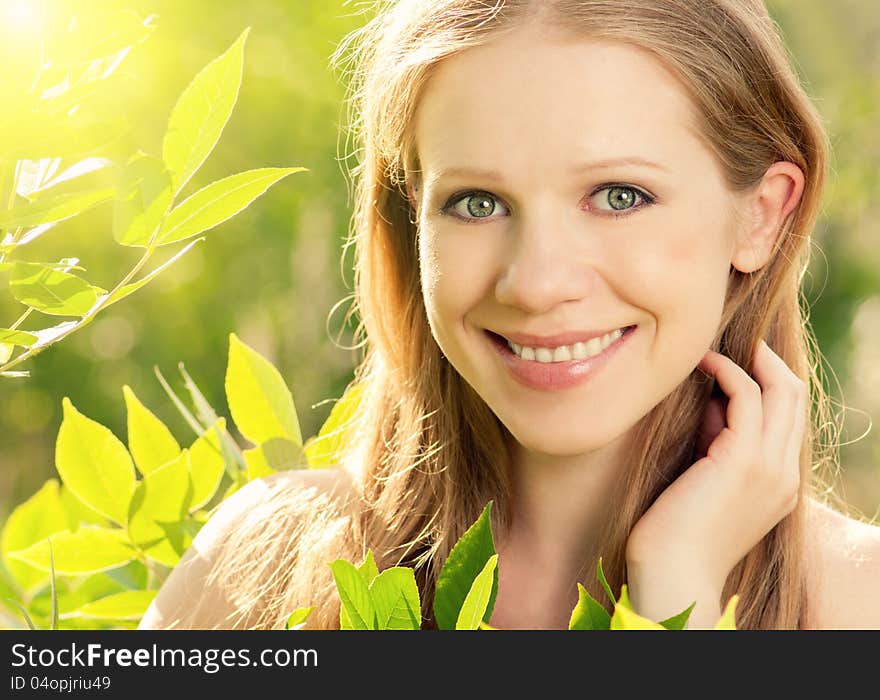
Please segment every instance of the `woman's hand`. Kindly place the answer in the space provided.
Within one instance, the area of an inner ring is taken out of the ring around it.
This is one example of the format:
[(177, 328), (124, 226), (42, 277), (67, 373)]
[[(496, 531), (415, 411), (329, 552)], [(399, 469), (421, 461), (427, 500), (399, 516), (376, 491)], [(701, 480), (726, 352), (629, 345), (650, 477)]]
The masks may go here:
[(649, 508), (630, 533), (626, 552), (630, 598), (637, 613), (659, 621), (680, 612), (696, 600), (690, 627), (713, 627), (720, 614), (720, 598), (726, 578), (735, 565), (781, 520), (795, 509), (800, 483), (799, 457), (807, 412), (808, 388), (762, 340), (757, 348), (753, 364), (754, 380), (728, 357), (709, 350), (697, 366), (715, 379), (728, 400), (712, 398), (704, 415), (696, 452), (699, 459), (668, 487)]

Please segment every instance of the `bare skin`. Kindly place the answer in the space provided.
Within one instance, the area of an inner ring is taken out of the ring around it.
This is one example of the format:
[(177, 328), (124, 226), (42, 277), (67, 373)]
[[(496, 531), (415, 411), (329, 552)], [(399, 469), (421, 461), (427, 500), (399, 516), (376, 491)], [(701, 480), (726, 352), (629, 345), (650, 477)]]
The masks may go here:
[[(586, 545), (594, 539), (617, 475), (624, 469), (635, 425), (697, 367), (714, 377), (729, 399), (724, 416), (713, 406), (705, 420), (715, 430), (705, 456), (662, 494), (635, 527), (626, 549), (631, 593), (638, 612), (660, 620), (698, 601), (691, 619), (694, 627), (711, 626), (718, 619), (721, 585), (737, 561), (797, 505), (797, 450), (804, 432), (806, 387), (765, 343), (755, 348), (754, 378), (727, 358), (708, 350), (719, 324), (731, 268), (751, 273), (769, 262), (782, 223), (796, 206), (804, 189), (804, 174), (792, 162), (775, 162), (751, 191), (736, 194), (728, 188), (714, 156), (695, 135), (695, 110), (681, 84), (652, 56), (632, 46), (569, 39), (534, 25), (443, 61), (430, 78), (417, 109), (415, 131), (421, 172), (409, 191), (418, 213), (422, 287), (432, 332), (447, 359), (483, 398), (512, 434), (515, 525), (501, 536), (499, 572), (505, 587), (492, 620), (503, 626), (561, 627), (576, 600), (575, 574)], [(638, 329), (624, 350), (588, 383), (566, 390), (538, 391), (513, 381), (486, 338), (486, 331), (543, 335), (586, 329), (619, 328), (633, 323)], [(613, 196), (630, 201), (631, 207), (614, 207)], [(659, 168), (634, 163), (633, 157), (654, 162)], [(598, 164), (613, 159), (629, 160), (615, 165)]]

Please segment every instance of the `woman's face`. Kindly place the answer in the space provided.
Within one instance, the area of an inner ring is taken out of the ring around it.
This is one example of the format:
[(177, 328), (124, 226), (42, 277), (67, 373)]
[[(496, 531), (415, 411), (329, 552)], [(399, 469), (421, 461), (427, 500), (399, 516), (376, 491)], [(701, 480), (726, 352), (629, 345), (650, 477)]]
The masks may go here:
[[(445, 357), (486, 402), (520, 444), (548, 455), (576, 455), (602, 447), (630, 429), (692, 372), (714, 339), (723, 307), (736, 230), (735, 201), (714, 158), (695, 136), (695, 110), (677, 79), (646, 51), (618, 43), (564, 40), (535, 27), (525, 27), (489, 45), (468, 50), (441, 63), (427, 85), (416, 114), (415, 135), (422, 176), (416, 191), (422, 288), (431, 330)], [(517, 357), (490, 331), (506, 338), (517, 336), (536, 351), (533, 360)], [(604, 351), (587, 337), (631, 326), (636, 327)], [(600, 351), (593, 360), (577, 359)]]

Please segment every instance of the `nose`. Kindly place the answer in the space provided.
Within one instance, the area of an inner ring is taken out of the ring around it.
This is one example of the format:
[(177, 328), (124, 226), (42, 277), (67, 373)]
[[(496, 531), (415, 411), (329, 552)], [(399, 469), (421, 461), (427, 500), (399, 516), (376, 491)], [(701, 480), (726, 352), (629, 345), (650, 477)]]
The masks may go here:
[(547, 220), (531, 223), (521, 219), (511, 232), (512, 244), (495, 286), (495, 295), (499, 303), (517, 307), (531, 314), (543, 313), (564, 302), (581, 300), (590, 295), (596, 284), (595, 255), (590, 244), (585, 227), (562, 223), (547, 224)]

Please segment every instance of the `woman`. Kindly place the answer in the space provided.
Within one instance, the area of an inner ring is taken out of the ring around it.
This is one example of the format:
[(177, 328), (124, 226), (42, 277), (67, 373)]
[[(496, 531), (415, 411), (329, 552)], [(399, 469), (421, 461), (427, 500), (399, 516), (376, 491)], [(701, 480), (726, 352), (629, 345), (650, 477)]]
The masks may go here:
[(600, 555), (614, 591), (627, 582), (636, 612), (660, 621), (696, 601), (690, 627), (711, 627), (731, 594), (739, 593), (739, 628), (880, 627), (880, 528), (847, 517), (818, 500), (824, 488), (816, 467), (827, 466), (833, 446), (820, 440), (830, 412), (817, 370), (818, 355), (798, 298), (826, 176), (828, 144), (822, 121), (792, 71), (780, 38), (761, 0), (430, 0), (384, 3), (378, 16), (339, 47), (337, 59), (352, 49), (354, 127), (360, 145), (353, 238), (357, 253), (356, 299), (367, 349), (355, 376), (364, 391), (353, 436), (339, 470), (283, 473), (248, 485), (221, 507), (166, 583), (140, 627), (278, 628), (295, 607), (314, 606), (307, 628), (338, 627), (339, 605), (327, 562), (340, 557), (358, 563), (371, 548), (380, 566), (414, 566), (421, 593), (425, 628), (432, 628), (432, 591), (448, 551), (491, 499), (500, 588), (490, 623), (499, 628), (565, 628), (581, 582), (602, 601), (593, 573)]

